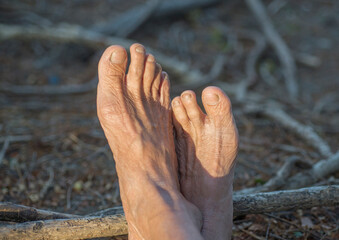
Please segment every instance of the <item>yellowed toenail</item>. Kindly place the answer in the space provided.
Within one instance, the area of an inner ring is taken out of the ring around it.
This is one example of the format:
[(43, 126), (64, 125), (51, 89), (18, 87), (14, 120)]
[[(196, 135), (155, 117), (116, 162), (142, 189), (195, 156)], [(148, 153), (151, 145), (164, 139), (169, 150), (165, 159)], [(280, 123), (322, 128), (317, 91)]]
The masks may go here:
[(186, 93), (182, 95), (182, 98), (185, 100), (189, 100), (193, 97), (192, 96), (190, 93)]
[(178, 100), (174, 100), (172, 104), (174, 108), (175, 107), (180, 105), (180, 101)]
[(219, 96), (216, 94), (208, 94), (204, 95), (204, 102), (209, 105), (215, 105), (219, 103)]
[(150, 62), (155, 62), (155, 59), (153, 55), (149, 55), (147, 58), (147, 61)]
[(136, 50), (135, 48), (136, 52), (140, 53), (144, 53), (145, 51), (145, 50), (142, 46), (138, 46), (137, 48), (136, 46)]
[(112, 63), (119, 64), (123, 63), (125, 59), (125, 54), (122, 52), (118, 50), (115, 50), (112, 54), (110, 59)]

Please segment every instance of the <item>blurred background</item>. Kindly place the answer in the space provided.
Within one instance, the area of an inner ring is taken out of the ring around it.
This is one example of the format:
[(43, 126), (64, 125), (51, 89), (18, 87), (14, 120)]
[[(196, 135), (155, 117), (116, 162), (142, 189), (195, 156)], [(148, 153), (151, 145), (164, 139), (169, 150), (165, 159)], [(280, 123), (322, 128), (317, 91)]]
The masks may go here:
[[(339, 1), (302, 0), (298, 1), (286, 0), (245, 1), (227, 0), (172, 0), (163, 1), (81, 0), (0, 0), (0, 202), (7, 201), (43, 209), (78, 214), (85, 214), (121, 204), (113, 158), (96, 116), (96, 102), (97, 64), (104, 49), (111, 44), (121, 44), (127, 48), (132, 42), (139, 42), (152, 52), (171, 78), (173, 97), (186, 89), (196, 90), (199, 100), (201, 91), (206, 85), (216, 85), (224, 89), (231, 99), (240, 137), (240, 146), (234, 186), (235, 191), (251, 188), (261, 189), (288, 162), (291, 171), (280, 184), (265, 190), (273, 190), (339, 183), (338, 170), (307, 183), (294, 186), (288, 178), (311, 169), (314, 164), (330, 157), (338, 150), (339, 142)], [(339, 209), (334, 207), (282, 212), (271, 215), (248, 215), (236, 218), (233, 239), (338, 239)], [(309, 138), (310, 131), (317, 135)]]

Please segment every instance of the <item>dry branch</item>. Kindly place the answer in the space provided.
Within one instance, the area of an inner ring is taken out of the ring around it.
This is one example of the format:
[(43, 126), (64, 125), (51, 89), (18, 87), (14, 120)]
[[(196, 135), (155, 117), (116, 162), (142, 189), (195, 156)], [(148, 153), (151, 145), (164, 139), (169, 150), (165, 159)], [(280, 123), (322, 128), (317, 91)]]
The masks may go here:
[(105, 34), (112, 35), (122, 37), (127, 37), (132, 33), (146, 21), (153, 16), (158, 18), (163, 17), (174, 14), (183, 13), (191, 10), (195, 8), (205, 7), (222, 1), (220, 0), (184, 0), (186, 1), (179, 0), (163, 1), (155, 0), (151, 0), (146, 3), (147, 4), (143, 3), (125, 12), (118, 16), (115, 16), (109, 19), (102, 23), (96, 24), (89, 28), (93, 31), (100, 32)]
[(54, 219), (67, 219), (79, 217), (80, 216), (69, 214), (60, 213), (44, 210), (40, 210), (35, 208), (29, 207), (24, 206), (6, 202), (2, 203), (0, 203), (0, 221), (26, 222), (27, 221), (47, 220)]
[[(96, 32), (87, 30), (79, 26), (75, 25), (62, 24), (52, 27), (46, 27), (24, 26), (6, 25), (0, 24), (0, 41), (8, 40), (13, 38), (20, 39), (36, 39), (51, 40), (63, 42), (74, 42), (84, 44), (96, 48), (100, 48), (115, 44), (127, 48), (135, 42), (135, 41), (127, 39), (114, 37), (109, 37)], [(200, 81), (202, 74), (197, 70), (193, 70), (185, 63), (175, 58), (169, 57), (160, 53), (150, 47), (146, 47), (148, 51), (154, 55), (159, 63), (163, 66), (163, 69), (170, 71), (178, 75), (183, 82), (190, 82), (194, 83)], [(36, 94), (40, 91), (40, 94), (58, 94), (79, 92), (73, 89), (80, 85), (72, 86), (73, 90), (66, 90), (71, 87), (69, 85), (56, 87), (54, 85), (52, 89), (48, 86), (42, 88), (33, 86), (24, 86), (0, 85), (0, 91), (22, 94)], [(97, 85), (94, 79), (81, 87), (85, 89), (80, 92), (91, 91)]]
[(217, 77), (219, 77), (220, 73), (221, 73), (226, 62), (226, 58), (221, 54), (219, 54), (216, 58), (212, 67), (210, 71), (207, 75), (202, 75), (202, 74), (192, 82), (187, 82), (180, 84), (178, 84), (172, 87), (171, 90), (174, 94), (179, 94), (183, 91), (189, 89), (190, 89), (194, 90), (207, 85), (210, 84), (215, 81)]
[(283, 211), (295, 209), (307, 209), (318, 206), (338, 206), (339, 202), (339, 185), (334, 185), (332, 186), (312, 187), (308, 188), (304, 188), (296, 190), (289, 190), (279, 191), (264, 193), (258, 193), (246, 195), (236, 194), (233, 199), (234, 203), (234, 215), (237, 216), (247, 214), (263, 213)]
[(0, 152), (0, 166), (2, 163), (3, 159), (10, 144), (10, 140), (8, 139), (7, 138), (4, 142), (4, 143)]
[(17, 136), (13, 135), (8, 135), (10, 136), (0, 137), (0, 143), (5, 142), (7, 139), (10, 142), (20, 142), (24, 141), (23, 142), (32, 140), (33, 136), (29, 135), (21, 135)]
[(206, 7), (221, 2), (221, 0), (184, 0), (186, 1), (180, 0), (173, 0), (169, 1), (161, 1), (161, 3), (158, 7), (154, 13), (154, 17), (164, 17), (170, 15), (182, 13), (189, 11), (193, 10), (191, 9)]
[(159, 0), (150, 0), (146, 3), (143, 3), (132, 8), (118, 16), (111, 19), (107, 20), (103, 23), (96, 24), (90, 28), (91, 30), (102, 33), (115, 36), (122, 37), (127, 37), (132, 33), (146, 21), (154, 12), (157, 8), (159, 4)]
[(287, 45), (279, 34), (276, 30), (261, 0), (246, 0), (246, 3), (253, 13), (258, 21), (264, 33), (267, 40), (275, 50), (280, 61), (282, 65), (285, 80), (287, 89), (289, 94), (291, 98), (296, 98), (298, 93), (297, 72), (295, 61)]
[(262, 113), (283, 125), (285, 127), (291, 130), (297, 134), (303, 139), (304, 139), (324, 156), (329, 158), (333, 154), (328, 144), (309, 126), (305, 126), (294, 119), (279, 107), (275, 105), (271, 104), (266, 107), (258, 109)]
[(286, 182), (297, 162), (301, 162), (300, 158), (297, 156), (293, 156), (291, 157), (290, 157), (285, 160), (285, 164), (279, 169), (275, 176), (268, 181), (264, 185), (256, 187), (243, 189), (244, 190), (237, 191), (237, 194), (250, 194), (254, 193), (263, 192), (274, 191), (283, 187), (285, 187), (284, 186)]
[(319, 180), (323, 179), (329, 175), (333, 173), (335, 173), (339, 171), (339, 150), (338, 152), (327, 159), (322, 160), (317, 163), (309, 170), (303, 171), (288, 179), (284, 185), (284, 188), (289, 189), (293, 189), (308, 186), (310, 186), (315, 183)]
[(93, 90), (97, 88), (98, 79), (95, 77), (90, 81), (83, 84), (74, 84), (55, 86), (36, 86), (22, 85), (24, 86), (16, 85), (3, 84), (2, 83), (0, 92), (1, 91), (7, 92), (12, 94), (23, 95), (59, 95), (76, 94), (85, 93)]
[[(1, 239), (56, 239), (60, 238), (65, 239), (76, 239), (100, 237), (123, 235), (127, 234), (127, 224), (124, 216), (119, 214), (114, 216), (106, 215), (112, 213), (120, 213), (123, 208), (112, 208), (94, 214), (100, 217), (84, 217), (72, 219), (64, 219), (28, 222), (14, 225), (0, 226), (0, 233)], [(324, 186), (320, 187), (313, 187), (296, 190), (261, 193), (246, 195), (236, 195), (233, 197), (234, 205), (234, 215), (237, 216), (246, 214), (261, 213), (298, 209), (305, 209), (320, 206), (338, 206), (339, 202), (339, 186)], [(6, 218), (10, 221), (14, 220)]]
[(57, 239), (71, 240), (115, 236), (126, 235), (128, 230), (127, 223), (123, 215), (116, 215), (114, 216), (108, 216), (101, 218), (97, 217), (93, 217), (69, 219), (63, 219), (39, 221), (29, 222), (6, 226), (0, 226), (0, 239), (15, 239), (19, 240), (30, 239), (38, 240)]

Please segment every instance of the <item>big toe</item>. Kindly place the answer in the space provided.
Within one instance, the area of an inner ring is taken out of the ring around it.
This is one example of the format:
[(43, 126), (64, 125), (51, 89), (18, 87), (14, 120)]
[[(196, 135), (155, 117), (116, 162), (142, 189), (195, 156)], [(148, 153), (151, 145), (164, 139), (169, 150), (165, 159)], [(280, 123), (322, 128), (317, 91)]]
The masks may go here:
[(226, 121), (228, 122), (232, 120), (232, 116), (231, 103), (228, 97), (227, 96), (220, 88), (216, 87), (208, 87), (203, 90), (202, 94), (202, 98), (203, 104), (209, 119), (218, 125), (219, 123), (221, 124), (225, 122)]
[(125, 77), (127, 61), (127, 54), (126, 50), (122, 47), (118, 45), (114, 45), (107, 48), (100, 59), (98, 67), (99, 83), (106, 90), (110, 91), (114, 89), (118, 90), (118, 91), (122, 89), (123, 83)]
[(107, 48), (103, 54), (100, 60), (98, 67), (99, 82), (97, 91), (97, 95), (98, 115), (101, 121), (111, 115), (114, 108), (112, 108), (113, 105), (121, 103), (123, 96), (123, 89), (126, 69), (127, 63), (127, 52), (123, 47), (116, 45)]

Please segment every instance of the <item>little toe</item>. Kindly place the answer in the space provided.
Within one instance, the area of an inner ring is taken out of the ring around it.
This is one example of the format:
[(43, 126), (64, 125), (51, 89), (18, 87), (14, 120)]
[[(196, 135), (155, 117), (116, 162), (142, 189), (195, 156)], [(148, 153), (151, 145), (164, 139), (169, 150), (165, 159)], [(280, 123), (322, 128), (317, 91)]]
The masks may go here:
[(140, 45), (142, 44), (133, 44), (130, 48), (131, 61), (128, 72), (127, 79), (127, 87), (129, 91), (135, 94), (141, 95), (143, 76), (144, 75), (145, 61), (146, 56), (145, 53), (146, 52), (144, 46)]
[(189, 118), (187, 114), (186, 110), (182, 102), (180, 97), (175, 97), (172, 101), (172, 105), (171, 103), (173, 114), (173, 123), (175, 128), (177, 132), (181, 132), (183, 128), (184, 129), (187, 131), (191, 130), (190, 129), (190, 123)]
[(146, 58), (145, 68), (143, 80), (144, 95), (148, 98), (151, 98), (152, 96), (151, 88), (156, 72), (156, 61), (153, 55), (152, 54), (148, 54)]
[(229, 122), (233, 118), (232, 115), (231, 104), (230, 100), (227, 96), (221, 89), (217, 87), (212, 86), (204, 89), (202, 93), (202, 98), (203, 104), (209, 119), (213, 121), (216, 124), (220, 123), (224, 123), (225, 121)]
[(168, 74), (166, 72), (162, 72), (162, 75), (160, 89), (160, 101), (161, 105), (167, 109), (169, 108), (170, 102), (170, 84)]
[(159, 101), (160, 93), (160, 89), (162, 73), (162, 69), (160, 64), (156, 63), (156, 67), (155, 76), (152, 83), (151, 90), (152, 96), (154, 101)]
[(193, 124), (195, 128), (199, 128), (200, 129), (202, 125), (204, 120), (204, 116), (205, 116), (198, 104), (196, 100), (196, 96), (194, 92), (190, 90), (186, 90), (188, 91), (184, 91), (181, 95), (181, 100), (186, 110), (188, 116), (190, 120)]

